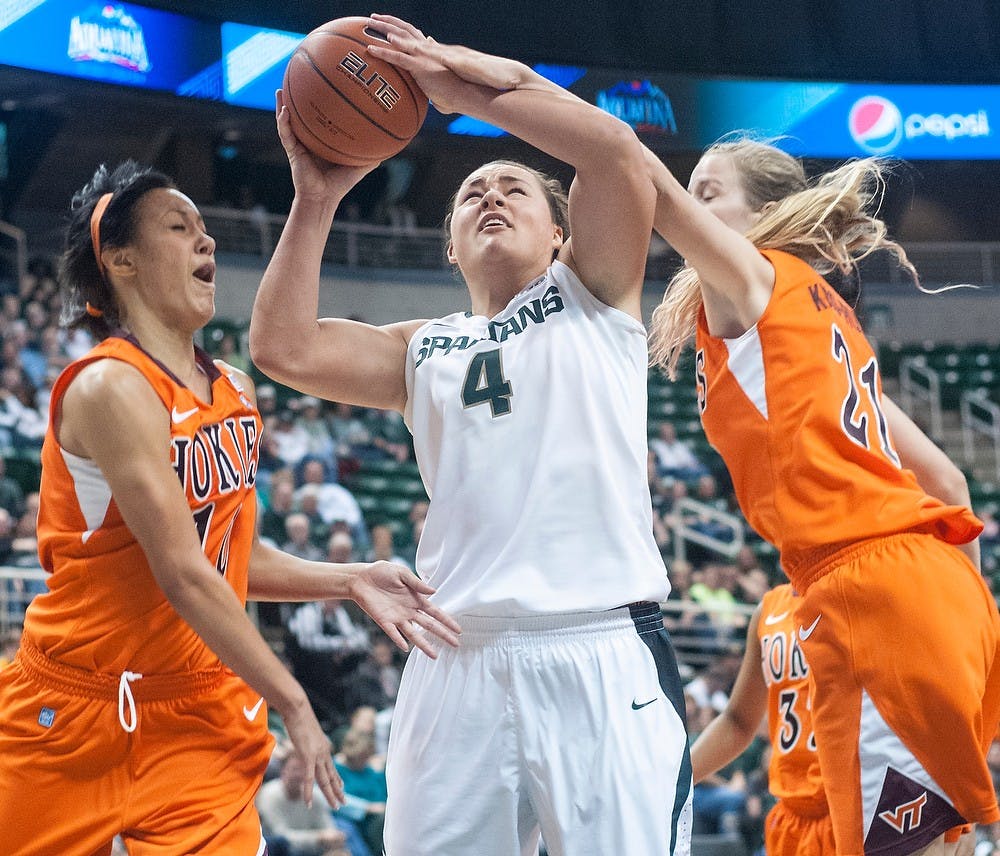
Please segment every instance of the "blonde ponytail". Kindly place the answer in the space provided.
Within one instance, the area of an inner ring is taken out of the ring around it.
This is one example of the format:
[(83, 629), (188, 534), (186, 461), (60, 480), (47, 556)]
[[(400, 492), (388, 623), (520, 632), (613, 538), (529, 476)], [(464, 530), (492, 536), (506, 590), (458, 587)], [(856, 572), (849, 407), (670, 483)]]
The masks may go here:
[[(871, 158), (850, 161), (808, 183), (799, 160), (770, 145), (750, 140), (716, 144), (705, 153), (731, 155), (742, 179), (747, 200), (753, 210), (764, 212), (756, 224), (745, 235), (759, 249), (778, 249), (796, 256), (824, 275), (836, 269), (847, 276), (855, 272), (859, 261), (878, 250), (888, 250), (921, 290), (917, 273), (902, 247), (888, 238), (885, 223), (877, 217), (885, 187), (886, 162)], [(676, 379), (677, 362), (687, 342), (694, 336), (702, 300), (698, 273), (687, 265), (673, 277), (651, 320), (650, 361), (664, 370), (671, 379)]]

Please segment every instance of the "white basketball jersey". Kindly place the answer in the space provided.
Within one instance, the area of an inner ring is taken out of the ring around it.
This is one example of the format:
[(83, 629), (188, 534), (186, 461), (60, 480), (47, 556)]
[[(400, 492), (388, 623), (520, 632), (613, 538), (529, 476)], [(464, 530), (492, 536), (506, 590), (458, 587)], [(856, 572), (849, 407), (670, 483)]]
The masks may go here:
[(414, 438), (415, 454), (431, 503), (417, 552), (416, 569), (437, 591), (434, 602), (453, 614), (507, 616), (605, 610), (636, 601), (664, 601), (669, 591), (665, 568), (653, 538), (648, 484), (646, 407), (647, 339), (640, 321), (597, 300), (566, 265), (555, 261), (545, 274), (516, 295), (494, 319), (461, 312), (424, 324), (410, 340), (406, 365), (407, 402), (405, 418)]

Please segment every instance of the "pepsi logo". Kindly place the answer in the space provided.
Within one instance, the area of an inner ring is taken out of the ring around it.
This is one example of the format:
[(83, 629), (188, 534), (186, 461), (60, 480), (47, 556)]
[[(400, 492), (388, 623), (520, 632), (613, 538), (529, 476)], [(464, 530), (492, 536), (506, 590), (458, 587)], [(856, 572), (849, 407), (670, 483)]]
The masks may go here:
[(881, 155), (891, 151), (896, 147), (903, 137), (903, 117), (899, 109), (893, 102), (878, 96), (871, 95), (860, 98), (851, 108), (848, 118), (849, 131), (855, 142), (863, 149), (872, 155)]

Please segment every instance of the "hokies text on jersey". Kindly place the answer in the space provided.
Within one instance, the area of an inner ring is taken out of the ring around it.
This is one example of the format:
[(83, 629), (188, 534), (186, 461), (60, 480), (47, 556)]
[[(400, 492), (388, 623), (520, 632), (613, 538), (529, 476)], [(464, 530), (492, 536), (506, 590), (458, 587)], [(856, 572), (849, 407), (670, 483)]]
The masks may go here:
[(228, 494), (242, 487), (251, 488), (255, 484), (258, 455), (258, 430), (256, 420), (251, 416), (225, 418), (221, 422), (201, 426), (193, 436), (174, 435), (171, 439), (171, 462), (187, 495), (201, 502), (211, 496)]
[(783, 681), (797, 681), (807, 678), (809, 670), (797, 635), (794, 631), (789, 634), (782, 632), (765, 633), (760, 637), (763, 672), (767, 686)]

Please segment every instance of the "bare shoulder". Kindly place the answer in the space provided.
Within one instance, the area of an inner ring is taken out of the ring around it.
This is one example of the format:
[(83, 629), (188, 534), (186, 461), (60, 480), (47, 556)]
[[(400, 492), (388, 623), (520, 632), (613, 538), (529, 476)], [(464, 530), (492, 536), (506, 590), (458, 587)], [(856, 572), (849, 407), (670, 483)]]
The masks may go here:
[(84, 367), (68, 386), (63, 399), (64, 416), (68, 409), (81, 409), (85, 411), (95, 408), (122, 406), (129, 410), (144, 406), (150, 399), (160, 402), (148, 380), (137, 367), (118, 359), (108, 358), (95, 361)]
[(410, 341), (414, 335), (429, 319), (418, 319), (401, 322), (398, 322), (382, 326), (382, 328), (385, 332), (398, 338), (403, 342), (404, 346), (408, 346)]
[(165, 408), (150, 383), (138, 368), (118, 359), (109, 358), (96, 361), (83, 368), (68, 386), (61, 402), (57, 431), (59, 442), (68, 452), (91, 458), (92, 438), (104, 431), (114, 431), (118, 425), (127, 422), (132, 425), (155, 419)]
[(256, 394), (255, 383), (246, 372), (231, 365), (220, 359), (215, 359), (213, 362), (219, 370), (231, 377), (238, 386), (248, 397), (256, 406)]

